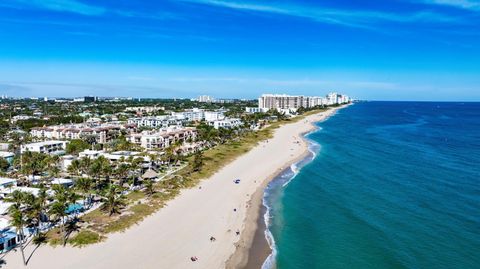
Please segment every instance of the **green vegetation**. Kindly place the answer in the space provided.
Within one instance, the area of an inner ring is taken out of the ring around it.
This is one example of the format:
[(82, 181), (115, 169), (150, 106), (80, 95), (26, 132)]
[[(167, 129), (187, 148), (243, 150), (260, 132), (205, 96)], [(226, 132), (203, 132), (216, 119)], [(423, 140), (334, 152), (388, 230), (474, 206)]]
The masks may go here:
[(11, 166), (10, 165), (7, 160), (1, 157), (0, 158), (0, 172), (4, 172), (8, 170), (7, 169)]
[(93, 231), (89, 230), (82, 230), (68, 241), (69, 244), (76, 247), (82, 247), (90, 244), (94, 244), (100, 242), (104, 239), (104, 237), (97, 233)]
[(83, 140), (79, 139), (73, 139), (67, 144), (66, 149), (66, 153), (69, 154), (78, 154), (78, 153), (83, 151), (86, 149), (90, 148), (90, 144)]

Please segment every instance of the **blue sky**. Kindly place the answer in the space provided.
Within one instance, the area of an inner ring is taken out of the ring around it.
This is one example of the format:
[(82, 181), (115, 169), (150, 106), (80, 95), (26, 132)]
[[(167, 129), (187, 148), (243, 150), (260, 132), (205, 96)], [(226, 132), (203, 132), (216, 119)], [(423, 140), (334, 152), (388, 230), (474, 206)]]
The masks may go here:
[(332, 90), (346, 93), (357, 98), (375, 100), (480, 100), (480, 0), (415, 0), (359, 1), (332, 0), (322, 1), (290, 0), (264, 1), (196, 0), (103, 0), (1, 0), (0, 5), (0, 93), (12, 96), (78, 96), (83, 95), (157, 97), (192, 97), (203, 94), (225, 97), (253, 98), (262, 93), (271, 92), (313, 95), (323, 95)]

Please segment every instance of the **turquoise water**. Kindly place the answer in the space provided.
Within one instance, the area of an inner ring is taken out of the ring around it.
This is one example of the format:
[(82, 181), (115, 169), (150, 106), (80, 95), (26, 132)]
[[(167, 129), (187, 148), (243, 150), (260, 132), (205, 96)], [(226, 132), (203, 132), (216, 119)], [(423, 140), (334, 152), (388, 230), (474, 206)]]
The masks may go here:
[(76, 203), (74, 204), (70, 204), (69, 203), (68, 208), (64, 211), (68, 214), (72, 213), (77, 212), (77, 213), (84, 210), (84, 206), (81, 204)]
[(268, 226), (274, 239), (276, 265), (282, 268), (480, 268), (480, 103), (367, 102), (357, 104), (345, 109), (327, 121), (319, 124), (321, 129), (307, 136), (313, 141), (312, 151), (317, 153), (315, 158), (304, 161), (299, 172), (288, 170), (271, 183), (266, 192), (264, 203), (269, 207)]

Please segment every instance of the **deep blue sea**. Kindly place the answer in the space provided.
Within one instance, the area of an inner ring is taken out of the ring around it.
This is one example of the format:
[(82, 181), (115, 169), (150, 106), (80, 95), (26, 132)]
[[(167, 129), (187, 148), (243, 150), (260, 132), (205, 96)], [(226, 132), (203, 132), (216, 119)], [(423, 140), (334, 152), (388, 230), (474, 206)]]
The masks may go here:
[(278, 268), (369, 268), (439, 268), (480, 269), (480, 103), (386, 102), (364, 102), (348, 107), (326, 121), (319, 124), (320, 129), (307, 136), (312, 142), (312, 157), (286, 171), (270, 184), (265, 194), (264, 201), (268, 208), (267, 226), (274, 240), (275, 255), (263, 266), (268, 267), (274, 259)]

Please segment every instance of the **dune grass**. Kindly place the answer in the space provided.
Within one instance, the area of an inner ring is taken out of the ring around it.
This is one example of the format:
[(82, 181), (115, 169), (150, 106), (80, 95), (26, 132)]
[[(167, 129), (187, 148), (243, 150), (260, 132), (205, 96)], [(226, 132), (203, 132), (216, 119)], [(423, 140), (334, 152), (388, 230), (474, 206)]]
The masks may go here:
[(81, 231), (68, 241), (69, 244), (76, 247), (82, 247), (90, 244), (94, 244), (102, 241), (105, 237), (96, 232), (89, 230), (85, 229)]

